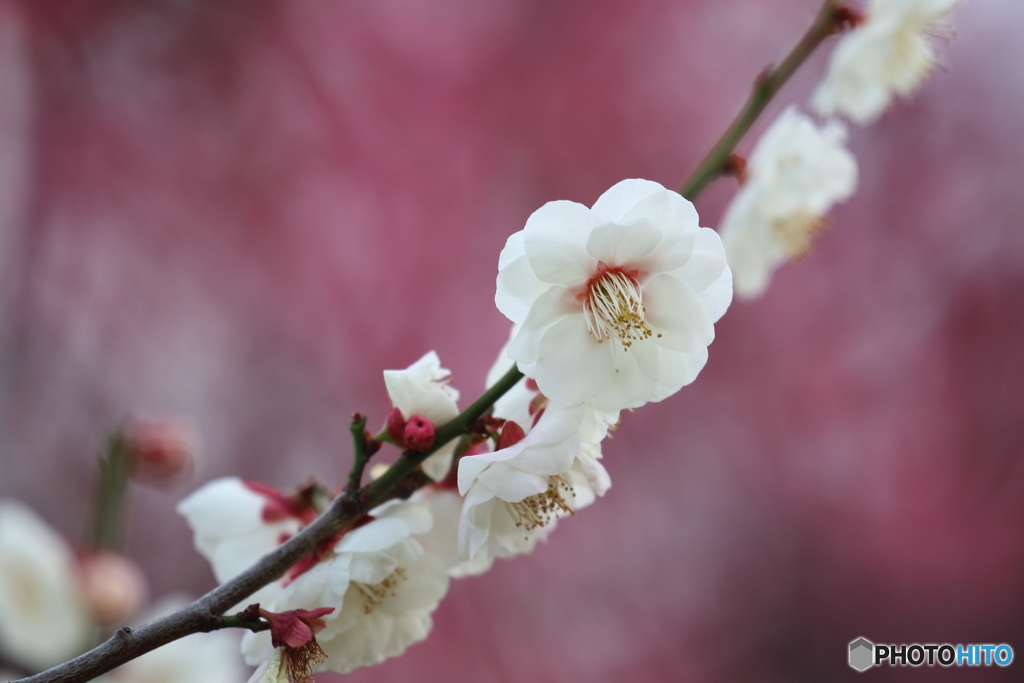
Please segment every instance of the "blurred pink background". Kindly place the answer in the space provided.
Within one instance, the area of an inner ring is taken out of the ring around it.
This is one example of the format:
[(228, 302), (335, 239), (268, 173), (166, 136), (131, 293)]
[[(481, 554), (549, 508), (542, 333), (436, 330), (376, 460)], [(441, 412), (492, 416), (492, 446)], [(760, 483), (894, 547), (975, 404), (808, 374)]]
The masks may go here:
[[(94, 454), (108, 429), (126, 414), (181, 414), (195, 420), (205, 445), (197, 477), (169, 492), (133, 489), (127, 548), (151, 577), (155, 595), (182, 587), (198, 594), (214, 584), (173, 504), (206, 479), (233, 473), (286, 488), (315, 473), (340, 484), (349, 462), (348, 419), (356, 409), (384, 421), (383, 369), (403, 367), (435, 348), (468, 400), (475, 396), (509, 326), (492, 304), (498, 252), (531, 212), (549, 199), (591, 203), (618, 179), (640, 176), (676, 187), (739, 108), (754, 75), (793, 44), (818, 6), (814, 0), (615, 0), (610, 2), (518, 0), (120, 0), (53, 2), (1, 0), (0, 13), (0, 495), (27, 501), (69, 538), (79, 537), (90, 495)], [(435, 616), (434, 634), (399, 659), (349, 676), (350, 681), (859, 681), (846, 663), (846, 644), (860, 635), (881, 643), (1009, 643), (1024, 657), (1024, 258), (1022, 4), (1014, 0), (965, 3), (955, 17), (955, 37), (942, 41), (943, 63), (914, 100), (850, 136), (862, 181), (809, 258), (779, 271), (766, 298), (728, 311), (699, 380), (673, 398), (626, 417), (604, 453), (615, 486), (599, 504), (559, 526), (550, 543), (479, 578), (457, 581)], [(1019, 680), (1023, 660), (1006, 669), (872, 669), (872, 680)], [(789, 102), (803, 103), (825, 67), (822, 52), (786, 88), (757, 131)], [(703, 224), (714, 226), (736, 184), (724, 179), (698, 201)]]

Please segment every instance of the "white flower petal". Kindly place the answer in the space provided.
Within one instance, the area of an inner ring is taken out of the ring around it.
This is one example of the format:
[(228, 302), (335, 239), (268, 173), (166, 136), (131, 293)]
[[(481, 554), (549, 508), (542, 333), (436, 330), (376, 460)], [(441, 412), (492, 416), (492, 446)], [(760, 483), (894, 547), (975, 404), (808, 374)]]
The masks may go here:
[(542, 493), (548, 489), (548, 477), (536, 475), (519, 470), (505, 463), (495, 463), (480, 473), (476, 484), (492, 491), (496, 497), (507, 502), (519, 502), (526, 498)]
[(492, 491), (483, 487), (474, 487), (467, 492), (463, 505), (458, 534), (458, 544), (460, 556), (463, 560), (469, 560), (477, 556), (488, 541), (495, 501), (495, 497)]
[(566, 286), (585, 279), (594, 266), (593, 259), (587, 253), (585, 248), (588, 235), (600, 222), (591, 210), (580, 204), (567, 201), (555, 201), (546, 204), (531, 215), (523, 231), (523, 236), (526, 253), (535, 276), (544, 282)]
[[(673, 275), (663, 274), (651, 279), (645, 287), (648, 321), (654, 331), (662, 335), (632, 346), (629, 353), (653, 346), (692, 353), (704, 350), (714, 339), (714, 329), (711, 317), (707, 309), (690, 288)], [(648, 375), (652, 380), (659, 381), (657, 376)], [(664, 381), (665, 385), (673, 381)]]
[(393, 517), (386, 517), (381, 519), (376, 519), (347, 533), (335, 546), (335, 553), (350, 552), (356, 553), (378, 552), (410, 536), (410, 529), (404, 520)]
[(651, 195), (665, 191), (664, 187), (655, 182), (641, 179), (625, 179), (610, 188), (600, 196), (593, 206), (592, 211), (599, 216), (601, 222), (619, 222), (625, 219), (627, 213), (637, 205)]
[(588, 330), (582, 314), (564, 317), (546, 330), (540, 340), (534, 374), (540, 390), (551, 399), (566, 404), (576, 404), (586, 400), (615, 373), (613, 354), (618, 340), (612, 338), (599, 344)]
[(496, 305), (501, 312), (512, 320), (520, 322), (524, 319), (533, 301), (549, 286), (536, 277), (526, 255), (523, 240), (523, 232), (519, 231), (510, 236), (499, 258), (499, 272), (497, 278)]
[(375, 553), (360, 553), (354, 556), (351, 567), (351, 581), (367, 584), (377, 584), (384, 580), (396, 570), (399, 564), (398, 560), (388, 553), (379, 552)]
[(529, 375), (526, 369), (537, 362), (537, 346), (545, 333), (551, 326), (568, 316), (580, 315), (582, 307), (569, 290), (561, 287), (551, 287), (538, 298), (509, 345), (507, 350), (508, 356), (518, 362), (520, 370)]
[(595, 227), (590, 234), (586, 247), (589, 254), (595, 258), (607, 264), (628, 264), (648, 256), (662, 241), (663, 233), (656, 225), (643, 218), (626, 224), (608, 223)]

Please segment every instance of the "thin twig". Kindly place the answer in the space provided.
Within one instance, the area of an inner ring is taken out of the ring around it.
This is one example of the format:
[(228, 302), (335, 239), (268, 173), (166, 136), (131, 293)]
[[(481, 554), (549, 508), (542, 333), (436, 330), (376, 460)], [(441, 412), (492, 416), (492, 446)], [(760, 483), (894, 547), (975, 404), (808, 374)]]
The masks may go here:
[(121, 546), (123, 506), (128, 484), (128, 443), (123, 428), (119, 428), (109, 435), (103, 451), (97, 459), (99, 469), (94, 500), (94, 508), (87, 543), (88, 547), (93, 550), (119, 550)]
[(182, 610), (135, 630), (123, 629), (95, 648), (72, 660), (35, 675), (23, 679), (18, 683), (84, 683), (158, 647), (193, 633), (216, 630), (218, 621), (223, 622), (222, 614), (243, 601), (262, 587), (277, 579), (324, 540), (348, 527), (381, 502), (432, 453), (462, 434), (524, 376), (514, 367), (458, 416), (437, 431), (434, 445), (425, 452), (406, 451), (381, 477), (361, 488), (337, 497), (326, 511), (311, 524), (236, 577), (211, 591)]
[(357, 412), (353, 416), (350, 428), (353, 440), (353, 462), (345, 489), (346, 493), (354, 492), (359, 488), (364, 470), (369, 458), (367, 446), (366, 426), (367, 418)]
[(737, 145), (772, 99), (793, 74), (827, 37), (842, 30), (850, 21), (849, 11), (837, 0), (824, 0), (813, 23), (797, 44), (777, 67), (769, 66), (757, 78), (747, 102), (717, 142), (677, 191), (692, 202), (708, 184), (718, 177), (728, 173), (729, 160)]

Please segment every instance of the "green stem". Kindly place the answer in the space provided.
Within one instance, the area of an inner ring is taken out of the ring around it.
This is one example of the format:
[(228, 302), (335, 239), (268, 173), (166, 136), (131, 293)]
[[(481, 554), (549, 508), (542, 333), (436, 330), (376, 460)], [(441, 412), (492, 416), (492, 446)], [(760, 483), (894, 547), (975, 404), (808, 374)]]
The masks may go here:
[(247, 629), (255, 633), (270, 629), (270, 624), (264, 620), (258, 619), (249, 619), (240, 614), (220, 617), (216, 620), (215, 625), (211, 630), (218, 630), (224, 628), (242, 628)]
[(466, 433), (471, 425), (485, 413), (497, 400), (522, 379), (523, 375), (515, 365), (509, 371), (460, 414), (437, 431), (433, 446), (425, 452), (404, 451), (401, 458), (396, 462), (381, 476), (362, 489), (362, 500), (369, 506), (380, 500), (407, 475), (428, 457), (452, 440)]
[(350, 428), (353, 440), (353, 462), (345, 489), (346, 492), (354, 492), (359, 488), (364, 470), (369, 458), (366, 440), (366, 426), (367, 418), (359, 413), (355, 413)]
[(104, 451), (98, 459), (99, 471), (89, 541), (89, 547), (94, 550), (119, 550), (122, 542), (122, 515), (128, 480), (128, 443), (123, 431), (119, 428), (109, 436)]
[(752, 92), (744, 106), (717, 142), (677, 191), (692, 202), (710, 182), (729, 172), (731, 156), (737, 145), (772, 99), (793, 74), (825, 39), (842, 28), (847, 19), (845, 13), (839, 11), (839, 0), (825, 0), (811, 26), (797, 44), (777, 67), (770, 66), (756, 78)]

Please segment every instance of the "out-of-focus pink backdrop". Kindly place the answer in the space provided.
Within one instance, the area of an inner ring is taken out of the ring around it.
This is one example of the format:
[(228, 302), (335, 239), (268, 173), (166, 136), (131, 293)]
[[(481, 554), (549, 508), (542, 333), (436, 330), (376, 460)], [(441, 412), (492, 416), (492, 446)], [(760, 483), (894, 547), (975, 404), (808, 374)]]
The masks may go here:
[[(133, 489), (127, 549), (151, 576), (155, 592), (212, 587), (212, 576), (172, 506), (205, 479), (233, 473), (287, 488), (314, 473), (339, 482), (349, 464), (348, 418), (357, 409), (380, 423), (386, 411), (380, 370), (404, 366), (435, 348), (468, 399), (476, 393), (509, 327), (491, 303), (498, 252), (534, 209), (555, 198), (590, 203), (620, 178), (642, 177), (677, 186), (739, 107), (755, 74), (790, 47), (816, 10), (814, 0), (643, 1), (439, 0), (108, 0), (70, 3), (4, 0), (0, 12), (0, 492), (29, 502), (63, 533), (78, 537), (89, 498), (94, 453), (109, 428), (127, 412), (194, 417), (205, 444), (197, 478), (167, 493)], [(454, 582), (429, 639), (396, 661), (351, 675), (351, 681), (851, 681), (846, 644), (860, 635), (877, 642), (1011, 643), (1024, 657), (1024, 431), (1024, 149), (1023, 6), (1015, 0), (964, 3), (939, 68), (914, 100), (850, 136), (862, 181), (809, 258), (781, 270), (763, 300), (735, 304), (720, 323), (705, 372), (675, 397), (627, 416), (604, 452), (615, 486), (599, 504), (561, 525), (549, 544), (482, 577)], [(873, 680), (1016, 680), (1024, 661), (1006, 670), (872, 669)], [(771, 106), (770, 118), (791, 100), (802, 104), (825, 66), (819, 54)], [(720, 180), (698, 202), (703, 224), (715, 226), (735, 183)]]

